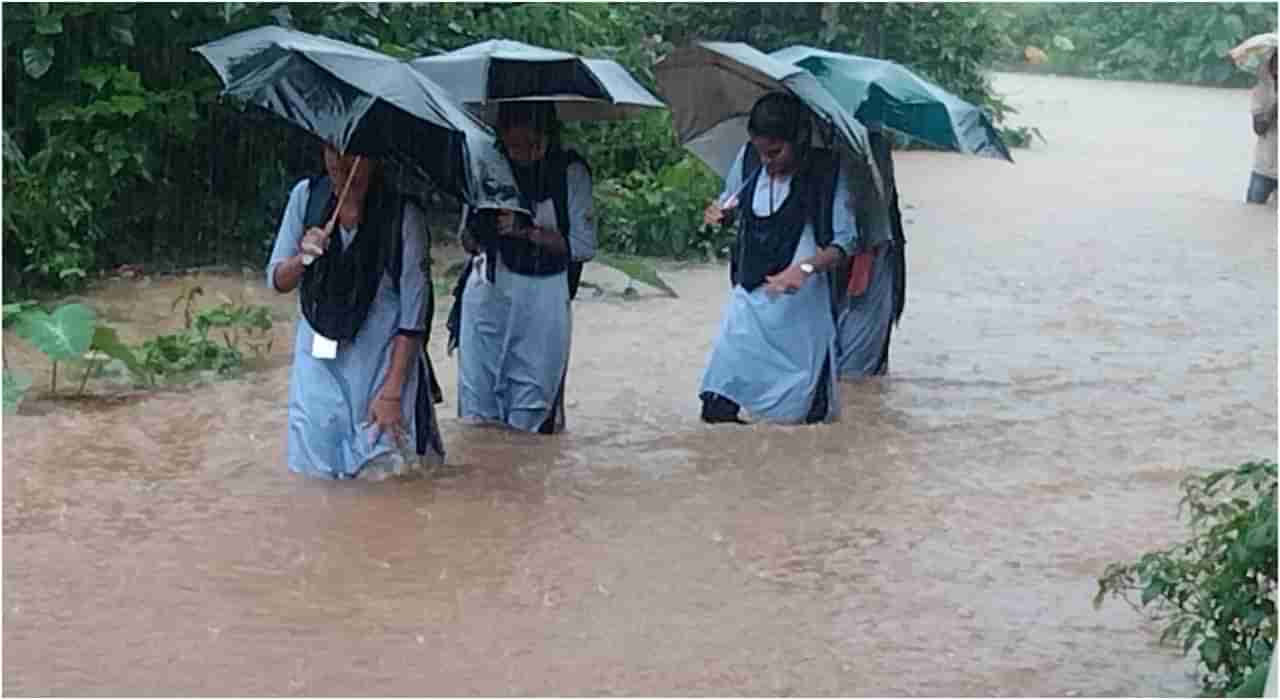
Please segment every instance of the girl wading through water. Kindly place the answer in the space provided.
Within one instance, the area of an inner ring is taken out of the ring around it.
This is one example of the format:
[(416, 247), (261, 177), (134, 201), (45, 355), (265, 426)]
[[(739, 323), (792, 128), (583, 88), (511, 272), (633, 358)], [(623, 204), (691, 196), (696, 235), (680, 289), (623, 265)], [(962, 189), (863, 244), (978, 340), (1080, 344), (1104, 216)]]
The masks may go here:
[(459, 417), (469, 422), (499, 424), (522, 431), (550, 434), (564, 430), (564, 391), (572, 328), (571, 303), (583, 262), (594, 256), (596, 236), (592, 212), (592, 185), (590, 171), (580, 155), (559, 145), (559, 124), (552, 103), (502, 103), (498, 115), (498, 135), (532, 219), (509, 212), (475, 212), (467, 216), (462, 244), (471, 255), (455, 290), (455, 300), (449, 323), (451, 346), (459, 352), (458, 405)]
[(905, 260), (905, 239), (894, 170), (890, 136), (879, 128), (868, 131), (868, 141), (887, 194), (885, 206), (888, 219), (884, 227), (874, 226), (875, 216), (860, 216), (858, 241), (862, 249), (853, 251), (848, 265), (848, 298), (837, 317), (837, 343), (839, 350), (836, 375), (843, 380), (855, 380), (888, 374), (892, 326), (899, 322), (905, 305), (906, 269)]
[(289, 393), (288, 466), (294, 472), (333, 479), (380, 478), (406, 474), (445, 459), (434, 410), (433, 379), (423, 346), (432, 311), (431, 284), (425, 264), (430, 242), (422, 210), (399, 194), (383, 179), (378, 162), (340, 153), (326, 143), (323, 152), (326, 175), (299, 181), (291, 193), (267, 269), (267, 285), (284, 294), (298, 289), (302, 314), (296, 333)]
[(847, 167), (835, 152), (811, 146), (811, 115), (800, 101), (787, 93), (771, 93), (757, 100), (747, 121), (750, 140), (740, 151), (726, 181), (723, 195), (704, 210), (704, 221), (712, 226), (725, 223), (729, 216), (740, 211), (741, 218), (731, 264), (732, 288), (701, 385), (702, 419), (708, 423), (741, 422), (740, 409), (745, 409), (754, 419), (778, 423), (814, 423), (836, 419), (839, 406), (835, 377), (836, 331), (833, 310), (842, 306), (845, 283), (831, 272), (845, 267), (846, 254), (855, 247), (856, 231)]

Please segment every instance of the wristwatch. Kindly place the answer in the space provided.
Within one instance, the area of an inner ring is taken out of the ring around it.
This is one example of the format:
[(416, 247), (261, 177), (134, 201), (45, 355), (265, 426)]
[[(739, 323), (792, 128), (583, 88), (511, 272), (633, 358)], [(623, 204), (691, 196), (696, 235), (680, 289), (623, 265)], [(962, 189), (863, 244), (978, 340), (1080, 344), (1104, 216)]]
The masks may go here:
[(810, 263), (803, 263), (799, 266), (802, 271), (808, 275), (811, 275), (815, 273), (816, 269), (814, 265)]

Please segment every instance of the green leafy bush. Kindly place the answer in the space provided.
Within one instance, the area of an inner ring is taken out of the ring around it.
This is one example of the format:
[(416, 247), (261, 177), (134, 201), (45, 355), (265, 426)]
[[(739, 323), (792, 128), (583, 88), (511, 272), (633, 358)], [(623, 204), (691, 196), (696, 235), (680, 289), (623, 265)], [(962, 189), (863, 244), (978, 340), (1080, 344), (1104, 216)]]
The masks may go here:
[(1094, 604), (1099, 607), (1107, 596), (1118, 597), (1166, 624), (1161, 639), (1181, 641), (1184, 651), (1198, 650), (1202, 673), (1201, 682), (1206, 695), (1221, 696), (1243, 685), (1258, 668), (1268, 666), (1276, 640), (1277, 543), (1277, 463), (1261, 460), (1184, 480), (1182, 505), (1188, 510), (1192, 538), (1173, 547), (1145, 554), (1135, 563), (1109, 565), (1100, 580)]
[[(260, 110), (218, 97), (222, 85), (192, 47), (251, 27), (278, 24), (361, 44), (400, 57), (428, 54), (498, 36), (618, 61), (655, 92), (654, 65), (673, 47), (697, 39), (745, 40), (767, 51), (795, 42), (897, 59), (1001, 117), (1008, 110), (992, 92), (982, 72), (997, 42), (989, 9), (978, 5), (930, 3), (900, 4), (498, 3), (194, 3), (13, 3), (3, 12), (5, 145), (4, 212), (4, 279), (7, 289), (71, 290), (99, 271), (127, 262), (153, 268), (263, 261), (291, 185), (320, 168), (315, 140)], [(565, 138), (585, 151), (612, 207), (620, 188), (653, 184), (668, 192), (669, 170), (687, 159), (672, 131), (668, 114), (658, 111), (632, 121), (571, 126)], [(616, 252), (701, 256), (720, 245), (716, 235), (698, 231), (698, 207), (676, 201), (673, 209), (642, 192), (629, 196), (621, 230), (604, 234)]]
[[(233, 373), (240, 369), (244, 360), (242, 345), (261, 358), (272, 348), (272, 321), (269, 307), (234, 302), (224, 297), (222, 304), (193, 313), (195, 299), (203, 294), (203, 288), (196, 286), (183, 291), (173, 302), (173, 309), (183, 306), (184, 330), (178, 333), (162, 335), (147, 341), (142, 346), (142, 362), (149, 370), (161, 375), (174, 376), (203, 371), (212, 371), (224, 375)], [(221, 335), (223, 342), (219, 343), (208, 336), (215, 330)]]
[(600, 243), (603, 248), (627, 254), (687, 258), (713, 259), (724, 255), (733, 238), (733, 231), (726, 227), (712, 228), (702, 225), (702, 214), (706, 204), (720, 193), (720, 179), (693, 156), (686, 156), (678, 162), (655, 173), (640, 170), (597, 184), (596, 191)]
[(150, 371), (169, 377), (202, 371), (213, 371), (223, 375), (232, 373), (239, 369), (243, 362), (243, 356), (238, 349), (212, 341), (192, 329), (180, 333), (161, 335), (144, 342), (141, 349), (143, 363)]

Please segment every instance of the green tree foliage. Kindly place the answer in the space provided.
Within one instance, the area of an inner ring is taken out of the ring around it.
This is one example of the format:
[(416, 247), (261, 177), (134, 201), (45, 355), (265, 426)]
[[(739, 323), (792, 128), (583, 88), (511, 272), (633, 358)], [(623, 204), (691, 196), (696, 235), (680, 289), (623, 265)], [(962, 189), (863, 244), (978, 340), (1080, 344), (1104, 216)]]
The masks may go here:
[[(796, 42), (897, 59), (1000, 116), (1006, 112), (981, 73), (999, 39), (991, 24), (992, 9), (969, 4), (781, 3), (766, 4), (390, 3), (289, 4), (285, 3), (10, 3), (4, 11), (4, 277), (7, 288), (69, 289), (95, 272), (128, 262), (156, 267), (261, 261), (268, 251), (291, 183), (320, 167), (314, 140), (270, 115), (219, 97), (220, 82), (191, 47), (255, 26), (278, 24), (361, 44), (400, 58), (430, 54), (498, 36), (618, 61), (655, 91), (654, 65), (671, 47), (696, 39), (744, 40), (766, 51)], [(620, 252), (684, 255), (718, 246), (695, 230), (701, 205), (715, 188), (715, 179), (678, 147), (667, 114), (658, 111), (635, 121), (572, 126), (566, 139), (586, 152), (602, 192), (617, 192), (631, 176), (654, 185), (648, 195), (680, 201), (660, 215), (639, 210), (625, 215), (645, 230), (611, 226), (607, 212), (614, 204), (602, 202), (601, 243)], [(654, 240), (673, 225), (682, 228), (679, 242), (635, 245), (635, 241)], [(674, 191), (692, 181), (694, 190)]]
[(1036, 46), (1049, 55), (1048, 70), (1075, 75), (1125, 80), (1164, 81), (1224, 86), (1250, 86), (1254, 78), (1232, 66), (1226, 52), (1251, 35), (1276, 31), (1276, 7), (1272, 3), (1020, 3), (993, 7), (988, 13), (990, 24), (1001, 38), (996, 55), (999, 62), (1022, 63), (1025, 46)]
[(1192, 537), (1170, 548), (1145, 554), (1135, 563), (1111, 564), (1100, 579), (1095, 607), (1109, 596), (1122, 598), (1141, 610), (1146, 609), (1165, 624), (1164, 639), (1181, 642), (1185, 651), (1198, 650), (1203, 688), (1207, 695), (1218, 697), (1257, 682), (1259, 669), (1265, 675), (1276, 640), (1277, 540), (1277, 463), (1264, 460), (1185, 479), (1183, 505), (1188, 513)]

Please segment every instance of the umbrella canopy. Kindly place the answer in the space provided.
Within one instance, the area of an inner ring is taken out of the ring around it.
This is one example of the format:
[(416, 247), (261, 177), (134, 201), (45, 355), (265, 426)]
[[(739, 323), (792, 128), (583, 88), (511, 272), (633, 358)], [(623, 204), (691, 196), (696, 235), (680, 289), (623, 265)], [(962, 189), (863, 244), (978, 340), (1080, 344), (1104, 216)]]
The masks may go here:
[(659, 89), (670, 105), (674, 129), (680, 142), (722, 177), (727, 174), (739, 150), (749, 139), (746, 126), (751, 109), (759, 98), (771, 92), (788, 92), (801, 100), (809, 109), (815, 121), (814, 138), (818, 145), (842, 149), (851, 157), (856, 170), (866, 173), (878, 192), (882, 190), (879, 175), (871, 158), (866, 129), (821, 86), (813, 75), (796, 66), (779, 61), (745, 44), (726, 42), (700, 42), (695, 45), (677, 50), (662, 59), (657, 66)]
[(665, 106), (635, 80), (621, 65), (612, 60), (583, 58), (574, 54), (507, 40), (489, 40), (436, 56), (420, 58), (411, 62), (412, 67), (448, 90), (460, 101), (473, 106), (491, 123), (496, 119), (497, 105), (506, 101), (538, 101), (554, 103), (559, 119), (566, 121), (597, 121), (627, 119), (650, 109), (659, 109)]
[(1270, 59), (1271, 55), (1276, 52), (1279, 43), (1275, 32), (1256, 35), (1244, 41), (1229, 52), (1229, 56), (1238, 67), (1249, 72), (1257, 72), (1263, 64)]
[(894, 62), (822, 50), (804, 46), (793, 46), (771, 53), (775, 59), (807, 69), (847, 109), (866, 126), (888, 128), (940, 148), (976, 155), (1012, 161), (1009, 150), (984, 111)]
[(439, 187), (478, 208), (503, 208), (523, 211), (510, 167), (498, 151), (493, 133), (458, 104), (448, 92), (405, 64), (381, 53), (331, 39), (273, 26), (245, 31), (195, 48), (213, 67), (225, 85), (224, 94), (238, 97), (272, 112), (346, 152), (384, 159), (428, 177)]

